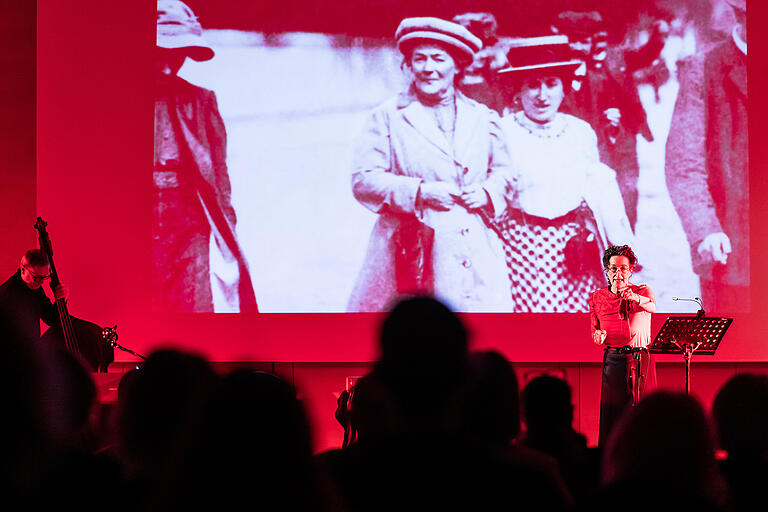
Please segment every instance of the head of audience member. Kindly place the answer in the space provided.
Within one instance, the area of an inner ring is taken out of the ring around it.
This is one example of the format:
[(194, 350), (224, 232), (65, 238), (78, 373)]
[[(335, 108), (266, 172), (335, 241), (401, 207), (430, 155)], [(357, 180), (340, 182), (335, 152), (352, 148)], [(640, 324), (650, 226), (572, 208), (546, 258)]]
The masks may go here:
[(412, 87), (421, 101), (429, 103), (452, 97), (455, 91), (454, 86), (461, 78), (463, 72), (473, 61), (474, 56), (483, 46), (482, 41), (463, 26), (457, 23), (433, 17), (419, 17), (403, 19), (396, 31), (395, 38), (397, 46), (404, 58), (403, 64), (412, 73)]
[(156, 78), (159, 83), (164, 83), (176, 76), (187, 57), (197, 61), (204, 61), (212, 59), (214, 55), (214, 51), (202, 36), (202, 28), (192, 10), (185, 4), (179, 0), (157, 0), (157, 31), (155, 55), (156, 73)]
[(431, 429), (451, 426), (455, 426), (455, 398), (463, 383), (466, 371), (467, 341), (467, 331), (458, 316), (438, 300), (428, 297), (412, 297), (403, 300), (394, 306), (381, 325), (380, 356), (375, 369), (377, 377), (392, 396), (400, 415), (403, 428)]
[(553, 376), (543, 375), (531, 379), (523, 390), (523, 412), (528, 436), (552, 434), (559, 431), (571, 429), (574, 412), (571, 389), (568, 383), (564, 380)]
[(199, 504), (224, 506), (235, 505), (255, 495), (264, 508), (274, 508), (279, 504), (287, 510), (317, 510), (318, 500), (312, 470), (312, 453), (309, 422), (293, 387), (281, 378), (270, 373), (248, 369), (238, 369), (221, 378), (206, 409), (205, 416), (193, 451), (188, 454), (180, 471), (180, 485), (171, 501), (175, 506)]
[(134, 368), (125, 372), (120, 379), (117, 389), (117, 399), (118, 403), (122, 403), (129, 395), (131, 391), (130, 390), (140, 375), (140, 371), (138, 368)]
[(468, 371), (461, 424), (463, 434), (474, 440), (498, 446), (508, 444), (520, 434), (520, 406), (518, 380), (513, 367), (503, 355), (494, 351), (471, 353), (468, 357)]
[(646, 397), (636, 406), (628, 410), (616, 426), (609, 439), (603, 462), (603, 480), (605, 484), (636, 485), (653, 477), (654, 493), (684, 493), (699, 497), (710, 497), (716, 489), (717, 476), (714, 455), (714, 444), (709, 423), (704, 410), (695, 398), (683, 393), (657, 392)]
[(20, 266), (20, 275), (23, 282), (31, 289), (37, 289), (41, 287), (44, 282), (50, 278), (50, 266), (49, 259), (46, 253), (39, 249), (33, 249), (27, 251), (21, 259)]
[(86, 366), (81, 360), (63, 347), (52, 345), (46, 345), (39, 350), (44, 370), (40, 376), (43, 398), (42, 402), (46, 413), (46, 424), (48, 433), (58, 450), (92, 450), (96, 448), (93, 426), (91, 422), (97, 398), (96, 387)]
[(209, 363), (201, 356), (168, 349), (152, 353), (126, 389), (117, 405), (117, 433), (118, 451), (130, 476), (160, 477), (176, 464), (200, 425), (204, 409), (213, 390), (217, 378)]
[(729, 458), (739, 458), (744, 459), (757, 458), (768, 459), (768, 376), (744, 373), (735, 376), (725, 383), (718, 392), (713, 402), (712, 413), (715, 421), (720, 447), (728, 452)]
[(349, 418), (350, 426), (354, 433), (356, 439), (364, 439), (374, 436), (392, 434), (401, 430), (400, 417), (392, 396), (382, 384), (376, 372), (371, 372), (357, 381), (354, 387), (350, 400)]
[(0, 401), (5, 412), (3, 419), (0, 423), (0, 481), (5, 495), (28, 489), (39, 474), (43, 460), (51, 443), (47, 433), (45, 411), (42, 402), (42, 395), (39, 377), (44, 367), (40, 360), (36, 347), (21, 340), (3, 336), (3, 356), (0, 360)]
[(515, 39), (510, 45), (507, 55), (508, 65), (498, 71), (501, 80), (507, 82), (508, 88), (512, 93), (509, 100), (512, 110), (522, 109), (528, 119), (540, 124), (546, 124), (553, 120), (571, 86), (575, 72), (581, 62), (572, 58), (567, 37), (560, 35), (547, 36)]
[[(310, 429), (303, 407), (293, 387), (283, 379), (271, 373), (247, 369), (238, 369), (225, 376), (217, 387), (206, 420), (206, 430), (232, 450), (227, 456), (243, 457), (245, 462), (249, 456), (264, 456), (270, 454), (282, 460), (300, 460), (311, 455)], [(275, 459), (274, 464), (281, 462)]]

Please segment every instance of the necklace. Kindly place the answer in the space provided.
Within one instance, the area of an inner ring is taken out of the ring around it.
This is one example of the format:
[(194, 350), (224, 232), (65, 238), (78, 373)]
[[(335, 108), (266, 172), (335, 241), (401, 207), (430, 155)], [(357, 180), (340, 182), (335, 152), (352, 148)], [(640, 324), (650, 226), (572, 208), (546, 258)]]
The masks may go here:
[(540, 138), (552, 139), (560, 137), (565, 131), (567, 124), (564, 116), (556, 114), (552, 120), (546, 123), (537, 123), (526, 116), (524, 110), (519, 110), (513, 116), (514, 121), (530, 134)]

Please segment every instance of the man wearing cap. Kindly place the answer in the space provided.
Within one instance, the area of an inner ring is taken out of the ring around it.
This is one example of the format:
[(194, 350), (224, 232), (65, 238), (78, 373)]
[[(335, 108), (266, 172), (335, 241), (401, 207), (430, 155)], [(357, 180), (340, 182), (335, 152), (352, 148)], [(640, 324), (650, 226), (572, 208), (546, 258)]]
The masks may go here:
[[(247, 266), (235, 236), (236, 215), (231, 203), (231, 189), (226, 163), (226, 133), (214, 92), (191, 84), (176, 75), (188, 56), (198, 62), (212, 59), (215, 53), (202, 37), (202, 29), (192, 11), (179, 0), (158, 0), (158, 8), (156, 53), (155, 146), (153, 181), (154, 189), (152, 244), (153, 271), (152, 276), (152, 301), (154, 310), (170, 312), (213, 312), (213, 297), (210, 268), (210, 240), (212, 232), (223, 260), (221, 267), (227, 270), (216, 275), (215, 280), (229, 311), (254, 311), (256, 303)], [(228, 280), (219, 276), (227, 273)]]
[(664, 44), (663, 31), (655, 28), (648, 41), (642, 48), (631, 51), (620, 51), (608, 46), (606, 27), (602, 16), (596, 11), (583, 12), (565, 11), (558, 15), (553, 30), (568, 36), (572, 50), (585, 64), (575, 73), (582, 78), (574, 82), (573, 93), (564, 101), (563, 110), (590, 123), (598, 136), (598, 146), (601, 162), (615, 170), (630, 224), (634, 228), (637, 218), (637, 212), (639, 168), (636, 137), (638, 133), (651, 142), (653, 138), (632, 72), (649, 66), (658, 55)]
[(498, 24), (494, 15), (486, 12), (469, 12), (454, 16), (452, 21), (463, 26), (481, 39), (483, 46), (476, 54), (472, 62), (465, 71), (461, 80), (460, 88), (462, 92), (472, 99), (484, 104), (502, 115), (504, 107), (504, 94), (497, 80), (497, 71), (506, 65), (506, 46), (499, 38), (497, 34)]
[(727, 0), (733, 9), (737, 23), (730, 36), (703, 56), (697, 54), (678, 63), (679, 90), (666, 147), (666, 174), (670, 196), (679, 215), (690, 245), (694, 270), (700, 277), (703, 303), (706, 310), (727, 313), (750, 310), (749, 179), (748, 148), (746, 0)]
[(495, 112), (457, 92), (455, 84), (482, 45), (480, 40), (461, 25), (441, 19), (424, 17), (403, 19), (395, 34), (397, 46), (404, 58), (404, 67), (412, 78), (409, 89), (374, 109), (355, 148), (353, 160), (352, 193), (361, 204), (378, 215), (363, 264), (348, 304), (350, 311), (382, 311), (401, 294), (432, 293), (458, 311), (510, 311), (511, 299), (501, 241), (485, 222), (506, 209), (505, 193), (511, 185), (509, 158)]

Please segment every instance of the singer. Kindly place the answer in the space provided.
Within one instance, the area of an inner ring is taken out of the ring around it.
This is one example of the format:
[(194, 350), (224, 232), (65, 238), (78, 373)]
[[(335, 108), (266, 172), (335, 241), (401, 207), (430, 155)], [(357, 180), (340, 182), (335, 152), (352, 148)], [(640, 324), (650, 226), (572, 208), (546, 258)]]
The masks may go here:
[(635, 285), (629, 282), (638, 259), (628, 245), (608, 247), (604, 252), (602, 262), (609, 286), (592, 292), (589, 299), (591, 330), (594, 343), (604, 348), (601, 395), (599, 445), (604, 446), (616, 421), (628, 405), (639, 401), (641, 395), (656, 386), (655, 364), (647, 348), (651, 340), (651, 315), (656, 309), (655, 296), (647, 285)]

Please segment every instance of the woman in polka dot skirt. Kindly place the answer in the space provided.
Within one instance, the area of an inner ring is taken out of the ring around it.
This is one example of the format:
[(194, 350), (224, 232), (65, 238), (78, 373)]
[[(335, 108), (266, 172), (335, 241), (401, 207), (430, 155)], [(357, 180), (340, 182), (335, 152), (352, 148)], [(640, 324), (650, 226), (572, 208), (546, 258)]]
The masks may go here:
[(512, 107), (501, 122), (516, 171), (516, 189), (508, 198), (509, 207), (504, 217), (493, 224), (504, 243), (515, 312), (586, 312), (589, 293), (603, 283), (600, 259), (603, 249), (610, 243), (633, 243), (633, 237), (613, 170), (599, 163), (596, 134), (587, 122), (559, 111), (564, 96), (570, 89), (575, 70), (581, 62), (570, 58), (566, 36), (546, 36), (514, 40), (508, 54), (509, 66), (498, 72), (513, 92)]

